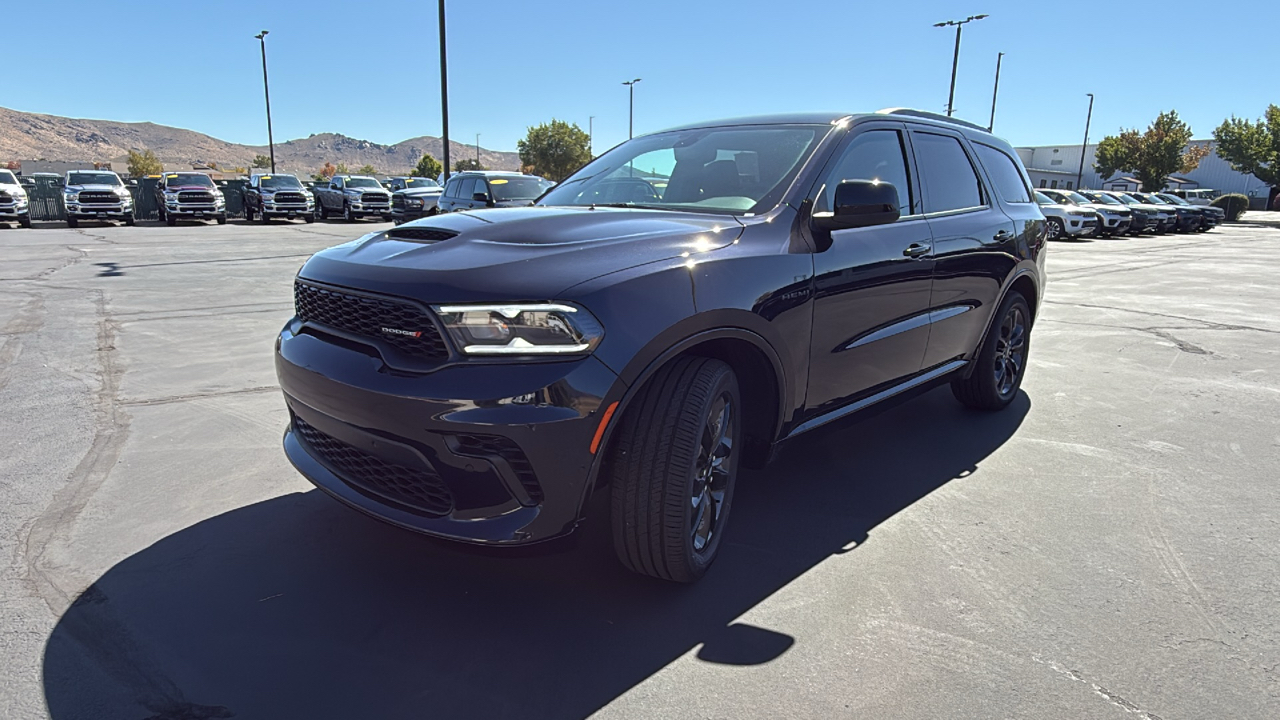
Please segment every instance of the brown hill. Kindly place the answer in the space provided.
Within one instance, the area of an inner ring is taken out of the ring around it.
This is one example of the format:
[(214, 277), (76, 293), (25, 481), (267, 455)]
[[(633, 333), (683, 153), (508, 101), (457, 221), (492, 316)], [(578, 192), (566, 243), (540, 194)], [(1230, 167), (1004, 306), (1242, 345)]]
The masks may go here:
[[(212, 162), (223, 168), (249, 165), (256, 154), (267, 154), (267, 147), (229, 143), (194, 131), (148, 123), (129, 123), (101, 120), (78, 119), (16, 111), (0, 107), (0, 162), (11, 160), (43, 160), (77, 162), (110, 162), (118, 169), (124, 169), (128, 151), (150, 149), (166, 164), (181, 165)], [(382, 173), (403, 173), (413, 167), (423, 151), (441, 159), (443, 144), (441, 138), (428, 136), (414, 138), (392, 145), (384, 145), (331, 133), (323, 133), (275, 144), (278, 171), (309, 175), (328, 162), (346, 165), (352, 170), (368, 163)], [(501, 152), (480, 148), (481, 164), (491, 169), (517, 170), (520, 164), (517, 153)], [(451, 160), (475, 157), (475, 147), (451, 141)]]

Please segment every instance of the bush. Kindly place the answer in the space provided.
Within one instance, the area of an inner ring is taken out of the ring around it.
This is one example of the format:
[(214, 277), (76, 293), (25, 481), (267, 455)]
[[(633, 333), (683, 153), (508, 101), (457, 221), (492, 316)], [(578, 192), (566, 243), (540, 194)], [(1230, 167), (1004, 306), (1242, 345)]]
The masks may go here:
[(1246, 210), (1249, 206), (1249, 198), (1242, 194), (1229, 194), (1218, 197), (1211, 202), (1212, 206), (1223, 209), (1226, 213), (1226, 219), (1229, 221), (1236, 221)]

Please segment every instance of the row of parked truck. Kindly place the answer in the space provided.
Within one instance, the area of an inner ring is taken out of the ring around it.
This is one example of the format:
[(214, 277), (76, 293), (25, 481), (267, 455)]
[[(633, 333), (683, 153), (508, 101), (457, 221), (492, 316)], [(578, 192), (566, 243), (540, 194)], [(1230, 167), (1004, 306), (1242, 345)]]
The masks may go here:
[(1035, 190), (1035, 198), (1048, 222), (1049, 238), (1056, 239), (1089, 236), (1094, 237), (1124, 235), (1135, 235), (1145, 232), (1160, 234), (1171, 232), (1205, 232), (1225, 221), (1225, 211), (1217, 207), (1195, 204), (1184, 197), (1186, 191), (1153, 193), (1109, 191), (1048, 189)]

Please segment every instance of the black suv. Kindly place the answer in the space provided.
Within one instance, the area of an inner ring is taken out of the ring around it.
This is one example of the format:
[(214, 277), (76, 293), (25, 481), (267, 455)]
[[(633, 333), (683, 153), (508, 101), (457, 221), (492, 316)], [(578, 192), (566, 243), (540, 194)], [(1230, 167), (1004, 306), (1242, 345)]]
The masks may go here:
[(443, 212), (500, 207), (518, 207), (530, 205), (551, 186), (550, 182), (540, 177), (505, 171), (466, 171), (451, 175), (444, 187), (444, 191), (437, 201), (438, 212)]
[[(294, 279), (296, 313), (276, 340), (276, 367), (291, 419), (283, 444), (290, 461), (311, 481), (344, 503), (395, 525), (441, 537), (481, 544), (530, 544), (574, 531), (593, 492), (610, 492), (612, 533), (620, 561), (637, 572), (686, 583), (702, 576), (721, 547), (739, 466), (762, 466), (780, 442), (947, 382), (962, 404), (998, 411), (1014, 400), (1027, 365), (1030, 333), (1043, 288), (1046, 225), (1014, 150), (977, 126), (917, 111), (891, 110), (861, 115), (801, 114), (698, 124), (635, 138), (595, 159), (529, 207), (444, 214), (383, 230), (313, 255)], [(647, 182), (646, 201), (599, 202), (610, 186), (632, 185)]]

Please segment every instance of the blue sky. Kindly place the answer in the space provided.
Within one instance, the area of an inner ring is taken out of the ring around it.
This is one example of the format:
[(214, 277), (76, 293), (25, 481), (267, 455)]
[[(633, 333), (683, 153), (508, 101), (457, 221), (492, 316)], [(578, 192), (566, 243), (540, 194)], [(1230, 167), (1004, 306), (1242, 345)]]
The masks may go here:
[[(987, 124), (997, 51), (1005, 53), (995, 131), (1017, 145), (1080, 142), (1090, 91), (1096, 94), (1092, 137), (1148, 124), (1160, 110), (1175, 108), (1201, 138), (1232, 113), (1256, 119), (1269, 102), (1280, 102), (1280, 81), (1274, 56), (1280, 1), (1256, 0), (1218, 5), (1175, 0), (1104, 3), (996, 2), (766, 2), (755, 0), (649, 0), (639, 3), (604, 0), (449, 0), (451, 136), (458, 141), (512, 151), (528, 126), (557, 117), (586, 127), (594, 114), (596, 152), (627, 138), (627, 90), (620, 81), (636, 77), (636, 133), (703, 119), (797, 110), (867, 111), (895, 105), (945, 111), (955, 31), (931, 23), (981, 13), (991, 17), (965, 26), (957, 87), (957, 116)], [(149, 121), (197, 130), (231, 142), (264, 144), (266, 140), (257, 31), (267, 28), (275, 138), (279, 141), (329, 131), (386, 144), (440, 132), (436, 4), (435, 0), (356, 2), (110, 2), (70, 0), (58, 3), (6, 3), (4, 54), (12, 62), (0, 104), (17, 110), (126, 121)], [(120, 82), (75, 81), (85, 74)], [(14, 82), (19, 67), (27, 81)]]

